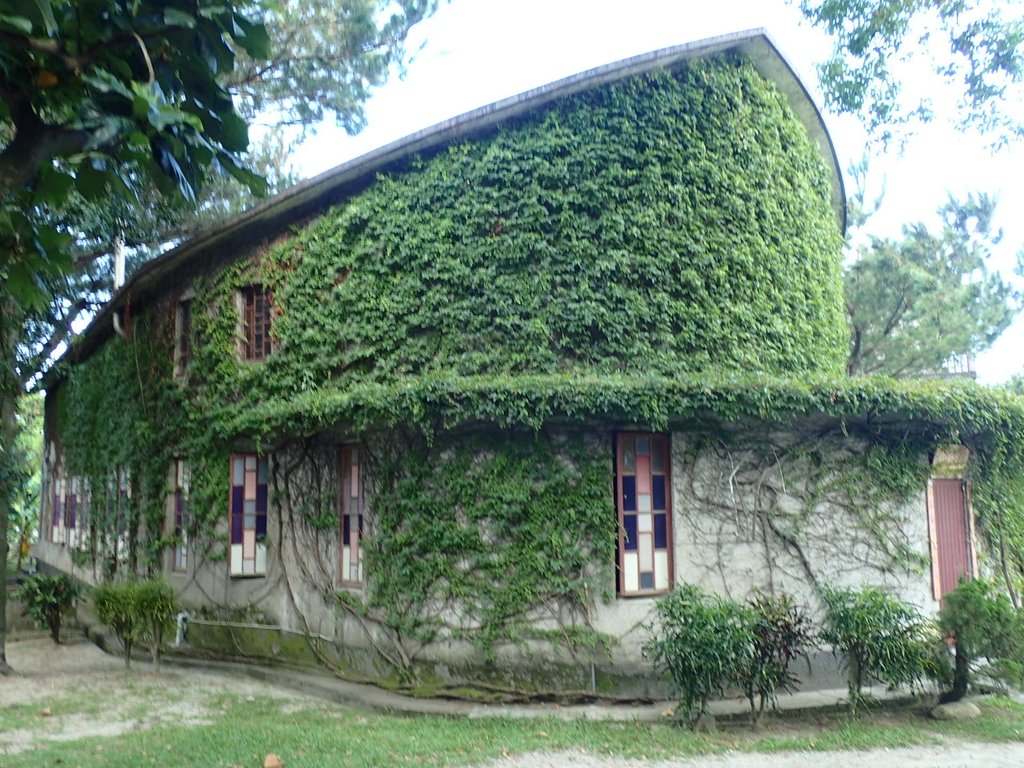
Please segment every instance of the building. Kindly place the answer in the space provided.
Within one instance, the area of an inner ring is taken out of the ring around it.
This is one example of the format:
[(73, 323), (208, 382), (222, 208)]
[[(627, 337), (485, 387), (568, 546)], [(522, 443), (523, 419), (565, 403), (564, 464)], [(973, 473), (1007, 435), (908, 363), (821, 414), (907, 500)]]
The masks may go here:
[[(497, 690), (649, 694), (659, 688), (640, 652), (654, 600), (684, 580), (741, 598), (755, 590), (788, 591), (813, 607), (820, 584), (882, 584), (930, 612), (960, 574), (976, 569), (967, 455), (989, 451), (1002, 406), (971, 384), (867, 382), (842, 376), (847, 347), (839, 267), (846, 203), (838, 162), (817, 108), (765, 33), (752, 31), (666, 49), (599, 68), (452, 119), (313, 178), (142, 266), (99, 314), (47, 388), (45, 487), (38, 557), (88, 581), (134, 573), (164, 573), (190, 610), (192, 647), (238, 656), (315, 660), (349, 675), (436, 690), (473, 683)], [(811, 684), (834, 683), (834, 666), (819, 663)]]

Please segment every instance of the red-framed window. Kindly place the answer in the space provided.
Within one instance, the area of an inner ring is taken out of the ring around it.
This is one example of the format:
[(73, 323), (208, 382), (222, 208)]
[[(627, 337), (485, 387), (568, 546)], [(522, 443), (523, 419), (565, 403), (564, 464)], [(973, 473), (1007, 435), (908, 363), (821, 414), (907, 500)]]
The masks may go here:
[(622, 596), (647, 595), (663, 593), (671, 589), (673, 583), (672, 522), (669, 437), (661, 433), (618, 433), (616, 441), (616, 500), (619, 522), (618, 563), (618, 593)]
[(243, 325), (243, 355), (246, 360), (264, 360), (272, 353), (271, 323), (272, 319), (272, 299), (268, 291), (259, 285), (243, 287), (240, 292), (241, 298)]
[(187, 462), (178, 458), (174, 462), (174, 473), (172, 486), (173, 498), (173, 530), (174, 542), (171, 554), (171, 571), (182, 572), (187, 571), (188, 561), (188, 540), (187, 536), (188, 522), (188, 513), (187, 509), (190, 478)]
[(341, 449), (339, 459), (339, 487), (340, 491), (339, 512), (339, 535), (341, 543), (339, 555), (339, 582), (345, 585), (360, 585), (363, 581), (363, 560), (361, 550), (361, 541), (363, 533), (364, 489), (362, 470), (363, 450), (358, 446), (346, 446)]
[(231, 455), (231, 492), (229, 521), (230, 535), (229, 573), (231, 577), (246, 576), (261, 576), (266, 574), (266, 546), (268, 491), (268, 462), (266, 457), (260, 457), (253, 453)]

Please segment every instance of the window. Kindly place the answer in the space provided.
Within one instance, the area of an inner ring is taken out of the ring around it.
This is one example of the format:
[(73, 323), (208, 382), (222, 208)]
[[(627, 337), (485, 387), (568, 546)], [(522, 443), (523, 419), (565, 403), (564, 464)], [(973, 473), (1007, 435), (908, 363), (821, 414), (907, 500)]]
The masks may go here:
[(180, 377), (186, 375), (192, 356), (192, 299), (179, 301), (177, 308), (175, 326), (175, 375)]
[(84, 478), (72, 477), (65, 485), (67, 492), (64, 505), (65, 521), (65, 542), (72, 547), (77, 547), (81, 544), (79, 533), (82, 528), (88, 529), (84, 507), (86, 499)]
[(187, 529), (188, 523), (187, 506), (189, 482), (189, 471), (187, 463), (177, 458), (174, 462), (173, 493), (173, 530), (174, 540), (171, 565), (172, 571), (183, 572), (187, 570)]
[(619, 523), (618, 567), (619, 573), (619, 594), (625, 596), (655, 594), (668, 591), (673, 583), (672, 562), (671, 505), (669, 475), (669, 441), (667, 436), (644, 433), (624, 433), (617, 436), (616, 465), (616, 488)]
[(340, 583), (345, 584), (361, 584), (363, 580), (361, 549), (361, 539), (363, 532), (363, 485), (361, 473), (361, 456), (360, 447), (342, 447), (339, 464), (339, 474), (340, 502), (339, 506), (341, 550), (340, 555)]
[(943, 600), (946, 595), (957, 587), (961, 577), (977, 577), (978, 571), (974, 545), (974, 529), (967, 481), (959, 478), (934, 478), (929, 481), (927, 495), (929, 529), (931, 548), (933, 597), (937, 600)]
[(236, 454), (231, 457), (230, 547), (229, 572), (231, 576), (261, 576), (266, 574), (266, 543), (268, 492), (268, 463), (266, 457), (259, 457), (255, 454)]
[(271, 314), (272, 302), (269, 293), (261, 286), (249, 286), (241, 289), (242, 320), (244, 345), (243, 354), (245, 360), (262, 360), (269, 356), (272, 350), (271, 333)]
[(128, 560), (129, 552), (128, 536), (129, 520), (133, 516), (132, 501), (131, 477), (127, 468), (119, 466), (111, 480), (113, 486), (111, 498), (114, 508), (114, 521), (113, 556), (116, 563), (123, 563)]
[(53, 487), (54, 491), (51, 524), (50, 539), (52, 543), (62, 543), (63, 539), (65, 496), (65, 481), (60, 474), (54, 473)]
[(51, 523), (51, 542), (75, 546), (79, 543), (77, 534), (79, 519), (79, 498), (83, 483), (79, 477), (66, 478), (56, 473), (54, 481), (54, 490), (53, 509)]

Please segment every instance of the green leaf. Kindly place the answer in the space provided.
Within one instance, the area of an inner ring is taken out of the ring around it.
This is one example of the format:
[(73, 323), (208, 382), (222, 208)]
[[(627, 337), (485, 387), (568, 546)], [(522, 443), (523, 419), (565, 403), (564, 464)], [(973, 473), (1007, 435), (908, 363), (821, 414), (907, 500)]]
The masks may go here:
[(183, 27), (191, 29), (196, 26), (196, 20), (194, 16), (176, 8), (166, 8), (164, 11), (164, 22), (169, 26)]
[(226, 160), (222, 155), (220, 162), (223, 168), (234, 178), (244, 184), (251, 190), (253, 194), (259, 197), (265, 196), (268, 190), (266, 180), (257, 174), (232, 161)]
[(40, 311), (45, 308), (49, 297), (49, 292), (34, 268), (39, 262), (38, 256), (25, 255), (8, 268), (5, 284), (5, 288), (18, 304), (28, 309)]
[(52, 36), (56, 35), (58, 31), (58, 27), (51, 4), (49, 0), (34, 0), (40, 17), (42, 20), (47, 36)]
[(69, 193), (74, 186), (74, 178), (68, 173), (49, 166), (41, 174), (35, 189), (36, 195), (40, 201), (57, 207), (66, 200)]
[(30, 35), (32, 31), (32, 23), (30, 19), (22, 16), (15, 16), (4, 14), (0, 14), (0, 26), (9, 28), (26, 35)]
[(266, 27), (261, 23), (255, 23), (248, 20), (241, 13), (235, 13), (234, 18), (235, 31), (234, 38), (247, 54), (256, 59), (269, 59), (272, 51), (271, 41)]
[(83, 165), (78, 168), (75, 177), (75, 186), (79, 193), (87, 200), (96, 200), (102, 197), (107, 191), (107, 172), (96, 168), (92, 165)]

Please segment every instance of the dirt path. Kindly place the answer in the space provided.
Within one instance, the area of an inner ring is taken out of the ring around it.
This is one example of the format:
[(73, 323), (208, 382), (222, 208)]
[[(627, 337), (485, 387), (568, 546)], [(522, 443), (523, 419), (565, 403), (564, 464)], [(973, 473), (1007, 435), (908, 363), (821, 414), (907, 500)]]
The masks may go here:
[(219, 700), (225, 695), (295, 701), (297, 705), (314, 701), (285, 690), (266, 686), (250, 680), (201, 670), (165, 667), (159, 675), (152, 673), (149, 663), (135, 664), (129, 677), (120, 658), (106, 654), (84, 638), (73, 638), (58, 647), (47, 636), (8, 641), (7, 658), (18, 675), (0, 678), (0, 754), (25, 751), (40, 742), (73, 740), (91, 736), (115, 736), (131, 731), (148, 729), (163, 724), (200, 724), (208, 721), (210, 713), (221, 706)]

